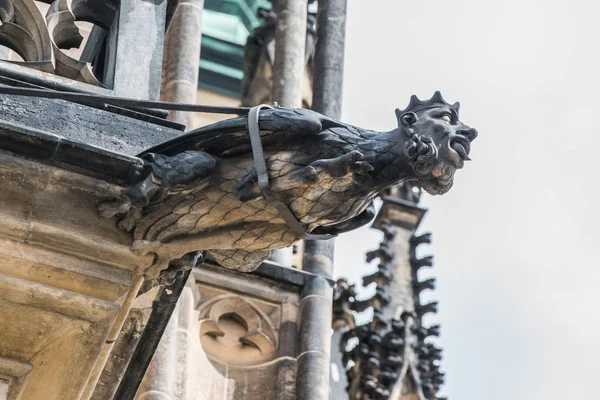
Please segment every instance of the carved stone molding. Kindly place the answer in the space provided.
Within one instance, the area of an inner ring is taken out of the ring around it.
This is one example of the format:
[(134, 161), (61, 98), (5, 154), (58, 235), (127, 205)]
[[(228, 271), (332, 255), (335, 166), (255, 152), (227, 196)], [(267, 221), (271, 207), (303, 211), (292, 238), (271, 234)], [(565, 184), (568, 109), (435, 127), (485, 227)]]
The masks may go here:
[(4, 383), (5, 387), (4, 392), (5, 397), (3, 397), (2, 389), (0, 389), (0, 399), (13, 400), (19, 399), (23, 390), (28, 377), (33, 367), (31, 364), (16, 360), (0, 356), (0, 383)]
[[(86, 386), (95, 384), (94, 371), (103, 369), (103, 354), (108, 355), (139, 286), (136, 270), (152, 264), (150, 259), (144, 261), (130, 252), (131, 239), (116, 228), (113, 223), (100, 218), (95, 212), (96, 192), (103, 186), (111, 187), (112, 183), (90, 176), (95, 174), (84, 169), (68, 170), (68, 163), (55, 164), (33, 161), (52, 150), (50, 136), (39, 133), (38, 140), (30, 141), (26, 160), (11, 152), (0, 152), (0, 256), (0, 356), (31, 367), (26, 384), (24, 369), (8, 371), (5, 362), (0, 362), (0, 390), (8, 391), (8, 399), (79, 399)], [(15, 131), (2, 121), (3, 137), (26, 139), (25, 128)], [(91, 165), (93, 157), (92, 151), (84, 153), (87, 163)], [(18, 146), (13, 150), (26, 152), (26, 148)], [(8, 140), (2, 140), (2, 147), (9, 147)], [(61, 151), (49, 153), (56, 157)], [(69, 152), (76, 148), (69, 145)]]
[(218, 296), (207, 301), (199, 307), (200, 321), (200, 340), (207, 354), (218, 360), (231, 365), (251, 365), (265, 362), (275, 357), (277, 352), (277, 335), (275, 326), (271, 319), (250, 300), (234, 294), (226, 294)]

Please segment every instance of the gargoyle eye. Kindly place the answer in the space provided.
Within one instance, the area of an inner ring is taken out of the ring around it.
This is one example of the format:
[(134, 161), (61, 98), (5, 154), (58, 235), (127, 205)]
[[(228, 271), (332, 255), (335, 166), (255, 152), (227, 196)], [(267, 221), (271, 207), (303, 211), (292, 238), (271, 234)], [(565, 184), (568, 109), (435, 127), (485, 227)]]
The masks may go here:
[(441, 117), (442, 120), (448, 123), (451, 123), (452, 122), (452, 118), (451, 115), (446, 113), (447, 114), (443, 114)]

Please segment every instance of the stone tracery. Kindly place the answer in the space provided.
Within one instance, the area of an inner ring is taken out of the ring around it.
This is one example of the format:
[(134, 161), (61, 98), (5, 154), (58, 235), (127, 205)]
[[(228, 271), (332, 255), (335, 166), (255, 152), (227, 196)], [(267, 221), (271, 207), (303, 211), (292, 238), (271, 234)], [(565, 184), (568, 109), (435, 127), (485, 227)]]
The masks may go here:
[(253, 365), (272, 359), (276, 353), (278, 339), (274, 325), (268, 316), (249, 300), (236, 295), (228, 294), (218, 296), (207, 301), (199, 307), (200, 321), (200, 340), (207, 354), (220, 361), (240, 365)]
[[(32, 0), (0, 0), (0, 44), (14, 51), (24, 61), (4, 60), (15, 64), (101, 87), (106, 86), (102, 76), (96, 76), (93, 66), (94, 63), (103, 64), (103, 51), (108, 31), (113, 24), (119, 0), (100, 1), (86, 0), (61, 0), (37, 2)], [(85, 40), (93, 36), (88, 32), (82, 32), (81, 22), (92, 24), (95, 32), (92, 40)], [(50, 5), (44, 18), (41, 11), (47, 7), (39, 3), (45, 3)], [(75, 52), (69, 49), (78, 49)]]

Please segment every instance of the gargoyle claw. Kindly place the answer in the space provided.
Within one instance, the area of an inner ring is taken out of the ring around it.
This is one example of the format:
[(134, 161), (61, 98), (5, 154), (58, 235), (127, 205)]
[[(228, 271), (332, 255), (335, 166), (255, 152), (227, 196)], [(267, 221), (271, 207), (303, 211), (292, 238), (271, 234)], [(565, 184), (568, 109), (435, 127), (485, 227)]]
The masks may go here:
[(374, 170), (374, 168), (371, 164), (367, 162), (362, 160), (365, 156), (360, 152), (355, 150), (341, 157), (347, 161), (348, 168), (348, 172), (363, 176)]
[(131, 207), (131, 203), (130, 199), (125, 196), (120, 196), (112, 200), (108, 200), (100, 202), (97, 208), (100, 215), (105, 218), (111, 218), (118, 214), (123, 214), (128, 212)]
[(363, 176), (367, 175), (370, 172), (374, 170), (374, 168), (370, 163), (363, 161), (358, 161), (352, 164), (351, 164), (349, 168), (352, 173)]
[(137, 223), (142, 217), (141, 211), (135, 208), (130, 208), (123, 218), (118, 222), (118, 226), (121, 231), (126, 232), (131, 232), (134, 230)]
[(157, 278), (160, 272), (168, 268), (171, 261), (177, 258), (170, 250), (169, 246), (157, 241), (152, 242), (143, 240), (137, 240), (132, 243), (131, 251), (140, 256), (144, 256), (154, 252), (155, 258), (153, 263), (144, 273), (145, 277), (151, 279)]
[(359, 161), (363, 159), (365, 157), (364, 156), (361, 152), (357, 150), (354, 150), (339, 158), (343, 159), (347, 160), (349, 165), (350, 165)]
[(365, 156), (359, 151), (355, 150), (336, 158), (316, 161), (312, 166), (321, 168), (325, 172), (329, 173), (332, 177), (342, 177), (350, 173), (354, 173), (360, 175), (366, 175), (375, 168), (367, 162), (361, 161)]
[(159, 242), (153, 242), (142, 240), (135, 240), (132, 245), (131, 249), (136, 255), (143, 256), (148, 254), (152, 252), (157, 252), (162, 244)]

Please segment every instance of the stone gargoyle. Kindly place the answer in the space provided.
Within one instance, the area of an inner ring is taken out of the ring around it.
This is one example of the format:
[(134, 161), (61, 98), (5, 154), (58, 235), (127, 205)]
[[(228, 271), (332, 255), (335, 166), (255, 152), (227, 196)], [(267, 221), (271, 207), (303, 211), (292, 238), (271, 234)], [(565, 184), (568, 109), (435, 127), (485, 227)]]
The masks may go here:
[(249, 116), (237, 117), (200, 128), (150, 149), (140, 155), (144, 165), (132, 185), (123, 189), (118, 197), (101, 202), (98, 209), (103, 217), (119, 216), (121, 228), (134, 233), (133, 250), (139, 254), (155, 253), (155, 263), (147, 275), (154, 276), (173, 261), (206, 251), (222, 266), (241, 271), (251, 271), (270, 255), (270, 250), (288, 247), (303, 237), (282, 218), (281, 207), (268, 199), (284, 204), (304, 230), (313, 234), (337, 234), (366, 224), (375, 216), (371, 201), (383, 190), (404, 181), (413, 181), (430, 194), (443, 194), (451, 188), (455, 171), (462, 168), (469, 155), (471, 144), (478, 132), (459, 121), (459, 103), (449, 105), (437, 91), (431, 99), (423, 102), (413, 95), (407, 108), (396, 112), (398, 127), (388, 132), (366, 130), (337, 121), (310, 110), (281, 108), (263, 109), (258, 115), (258, 124), (271, 195), (265, 196), (260, 186), (249, 134)]

